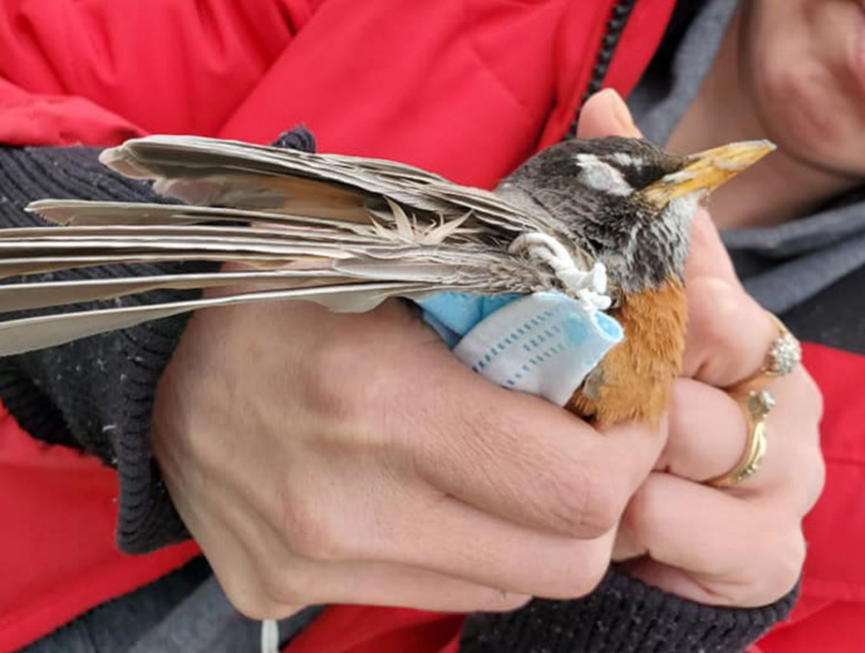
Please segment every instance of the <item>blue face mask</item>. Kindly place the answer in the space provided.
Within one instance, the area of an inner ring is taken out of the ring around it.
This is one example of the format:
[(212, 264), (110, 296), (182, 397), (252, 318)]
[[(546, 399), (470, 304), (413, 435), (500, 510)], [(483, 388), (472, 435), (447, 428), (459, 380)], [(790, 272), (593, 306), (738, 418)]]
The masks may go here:
[(623, 330), (616, 320), (605, 314), (563, 294), (556, 293), (486, 296), (468, 293), (442, 292), (416, 302), (422, 308), (425, 321), (436, 330), (460, 360), (474, 371), (502, 387), (540, 396), (563, 407), (586, 376), (623, 337)]

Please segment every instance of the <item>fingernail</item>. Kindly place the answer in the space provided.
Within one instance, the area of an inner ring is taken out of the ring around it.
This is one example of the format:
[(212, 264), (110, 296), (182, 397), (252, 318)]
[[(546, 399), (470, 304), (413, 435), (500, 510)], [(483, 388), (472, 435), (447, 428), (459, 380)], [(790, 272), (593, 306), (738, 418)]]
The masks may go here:
[(626, 103), (618, 92), (612, 88), (607, 88), (595, 94), (598, 98), (603, 98), (603, 102), (607, 103), (607, 110), (613, 117), (618, 125), (617, 131), (623, 136), (641, 137), (641, 134), (635, 124), (631, 113)]

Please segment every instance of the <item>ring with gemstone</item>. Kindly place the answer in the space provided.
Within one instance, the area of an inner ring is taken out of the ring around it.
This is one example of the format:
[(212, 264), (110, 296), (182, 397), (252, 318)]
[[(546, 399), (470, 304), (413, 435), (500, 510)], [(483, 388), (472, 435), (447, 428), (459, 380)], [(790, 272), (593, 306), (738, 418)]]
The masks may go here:
[(767, 450), (766, 420), (775, 404), (773, 396), (767, 391), (752, 391), (743, 399), (735, 396), (742, 404), (747, 419), (748, 437), (745, 450), (740, 460), (731, 470), (726, 473), (704, 481), (705, 484), (717, 488), (728, 488), (738, 484), (752, 476), (760, 469)]
[(755, 373), (734, 385), (729, 391), (736, 394), (746, 394), (748, 390), (759, 389), (766, 385), (768, 381), (790, 374), (802, 361), (802, 351), (801, 344), (778, 317), (767, 311), (766, 313), (776, 326), (778, 334), (768, 350), (763, 366)]

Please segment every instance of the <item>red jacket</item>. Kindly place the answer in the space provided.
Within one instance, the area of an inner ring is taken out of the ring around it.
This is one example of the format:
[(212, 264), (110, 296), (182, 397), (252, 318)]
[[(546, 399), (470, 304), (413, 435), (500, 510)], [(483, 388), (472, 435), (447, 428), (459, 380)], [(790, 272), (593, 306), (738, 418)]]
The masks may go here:
[[(0, 142), (11, 144), (69, 144), (108, 145), (144, 133), (191, 133), (267, 142), (295, 123), (304, 123), (318, 136), (320, 150), (397, 159), (435, 170), (459, 182), (489, 187), (534, 151), (561, 138), (584, 94), (614, 0), (523, 0), (439, 0), (430, 3), (399, 0), (212, 0), (194, 3), (171, 0), (0, 0)], [(136, 558), (122, 556), (113, 545), (116, 488), (113, 474), (82, 455), (37, 444), (0, 411), (0, 523), (11, 526), (0, 542), (0, 653), (17, 649), (92, 607), (168, 572), (198, 553), (193, 543)], [(865, 359), (822, 348), (809, 348), (807, 363), (826, 389), (832, 388), (824, 438), (830, 466), (827, 493), (807, 524), (811, 551), (798, 618), (763, 641), (764, 653), (859, 650), (847, 639), (865, 620), (865, 569), (852, 544), (830, 536), (839, 519), (865, 539), (865, 502), (861, 502), (865, 456), (862, 408), (847, 400), (852, 383), (837, 381), (838, 365), (865, 380)], [(395, 650), (429, 653), (454, 649), (461, 619), (407, 611), (344, 607), (331, 609), (290, 647), (291, 653), (356, 653)], [(626, 94), (636, 82), (660, 41), (675, 0), (638, 0), (604, 83)]]

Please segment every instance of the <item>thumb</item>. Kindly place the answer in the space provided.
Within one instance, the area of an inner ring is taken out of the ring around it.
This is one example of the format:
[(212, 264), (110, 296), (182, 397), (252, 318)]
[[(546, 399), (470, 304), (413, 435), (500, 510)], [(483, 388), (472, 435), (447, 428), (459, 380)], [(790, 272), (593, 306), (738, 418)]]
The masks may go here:
[(608, 136), (641, 137), (641, 133), (635, 124), (628, 108), (621, 96), (614, 89), (606, 89), (590, 97), (581, 109), (577, 133), (577, 138), (598, 138)]
[(734, 266), (708, 211), (701, 207), (697, 211), (693, 221), (689, 251), (685, 267), (685, 276), (686, 284), (700, 277), (712, 277), (723, 280), (738, 288), (742, 286), (736, 274)]

